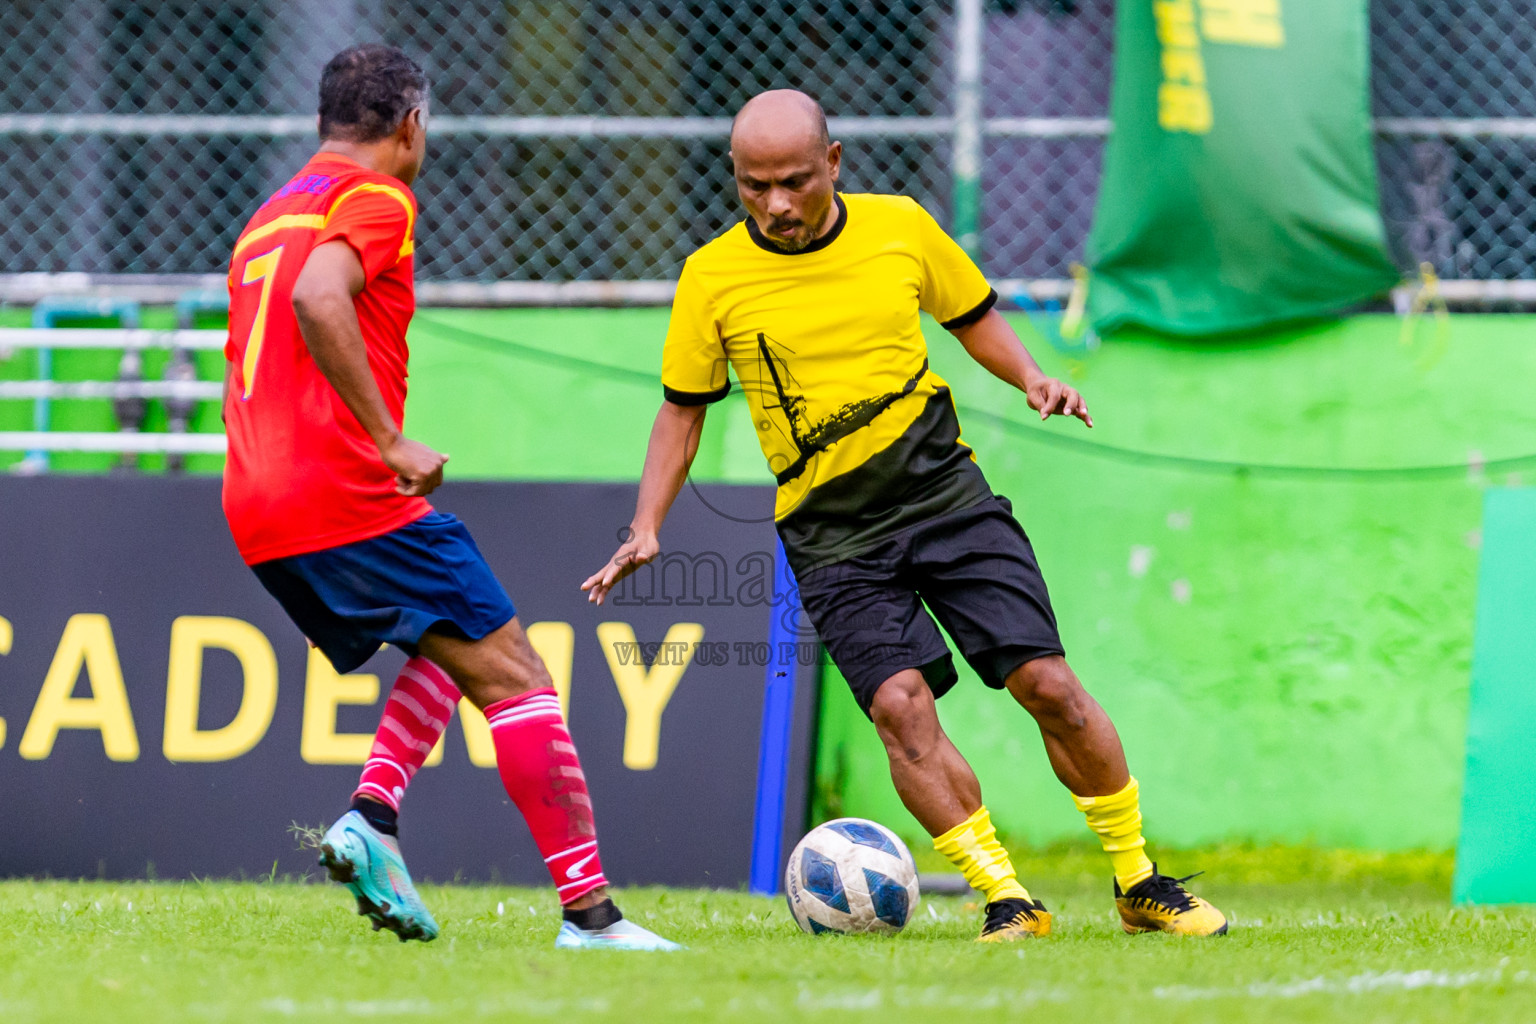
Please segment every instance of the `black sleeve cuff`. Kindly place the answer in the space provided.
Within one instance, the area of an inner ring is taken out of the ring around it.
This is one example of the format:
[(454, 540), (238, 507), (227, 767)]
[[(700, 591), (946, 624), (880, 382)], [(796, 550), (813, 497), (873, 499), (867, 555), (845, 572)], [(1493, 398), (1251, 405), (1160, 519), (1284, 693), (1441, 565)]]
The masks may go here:
[(729, 394), (731, 386), (728, 380), (724, 385), (714, 391), (704, 392), (698, 392), (680, 391), (664, 385), (664, 398), (670, 403), (682, 406), (697, 406), (711, 404), (722, 400)]
[(995, 289), (989, 289), (988, 295), (973, 309), (955, 318), (942, 322), (941, 326), (948, 330), (952, 331), (965, 328), (977, 322), (991, 310), (998, 300), (999, 296)]

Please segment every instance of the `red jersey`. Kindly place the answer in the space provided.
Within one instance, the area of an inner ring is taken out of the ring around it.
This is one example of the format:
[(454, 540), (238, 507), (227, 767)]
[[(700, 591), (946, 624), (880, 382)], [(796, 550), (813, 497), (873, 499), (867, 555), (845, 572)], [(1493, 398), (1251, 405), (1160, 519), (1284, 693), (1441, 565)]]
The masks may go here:
[(405, 332), (414, 311), (413, 261), (414, 195), (401, 181), (369, 170), (341, 155), (321, 152), (255, 213), (236, 243), (229, 272), (230, 328), (225, 354), (234, 367), (224, 409), (228, 440), (222, 503), (237, 546), (247, 564), (316, 551), (382, 535), (432, 511), (426, 499), (396, 494), (394, 473), (383, 463), (375, 444), (318, 368), (301, 335), (291, 301), (292, 288), (312, 249), (336, 238), (347, 242), (360, 257), (368, 282), (354, 300), (372, 371), (395, 424), (403, 425), (408, 355)]

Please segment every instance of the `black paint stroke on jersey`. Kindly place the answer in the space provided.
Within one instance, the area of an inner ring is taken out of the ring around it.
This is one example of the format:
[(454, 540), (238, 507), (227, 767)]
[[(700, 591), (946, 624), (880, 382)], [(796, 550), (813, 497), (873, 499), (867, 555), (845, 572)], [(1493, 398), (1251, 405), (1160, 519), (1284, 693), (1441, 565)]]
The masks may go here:
[[(867, 425), (899, 399), (912, 393), (929, 368), (926, 357), (915, 374), (898, 391), (847, 403), (818, 423), (811, 423), (805, 413), (806, 399), (801, 395), (788, 393), (785, 382), (797, 384), (789, 370), (787, 363), (775, 357), (765, 334), (759, 331), (757, 338), (760, 355), (772, 381), (782, 410), (789, 425), (790, 435), (798, 453), (796, 460), (776, 474), (776, 482), (781, 486), (801, 476), (812, 457)], [(775, 347), (784, 348), (780, 343), (774, 342)], [(765, 404), (764, 409), (775, 408)], [(794, 350), (784, 349), (792, 355)]]

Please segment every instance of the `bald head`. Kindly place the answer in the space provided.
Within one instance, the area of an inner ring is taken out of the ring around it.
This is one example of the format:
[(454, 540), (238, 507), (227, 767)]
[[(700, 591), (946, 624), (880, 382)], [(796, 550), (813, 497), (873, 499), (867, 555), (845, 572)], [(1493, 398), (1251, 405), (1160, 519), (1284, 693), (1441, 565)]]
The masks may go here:
[(731, 136), (731, 156), (739, 195), (762, 236), (776, 248), (789, 252), (801, 251), (830, 230), (836, 221), (834, 190), (840, 172), (841, 144), (830, 141), (826, 118), (820, 104), (803, 92), (786, 89), (764, 92), (749, 100), (735, 116)]
[(739, 146), (754, 147), (765, 145), (816, 145), (824, 150), (831, 142), (825, 114), (819, 102), (800, 90), (780, 89), (763, 92), (749, 100), (736, 115), (732, 123), (731, 144), (733, 153)]

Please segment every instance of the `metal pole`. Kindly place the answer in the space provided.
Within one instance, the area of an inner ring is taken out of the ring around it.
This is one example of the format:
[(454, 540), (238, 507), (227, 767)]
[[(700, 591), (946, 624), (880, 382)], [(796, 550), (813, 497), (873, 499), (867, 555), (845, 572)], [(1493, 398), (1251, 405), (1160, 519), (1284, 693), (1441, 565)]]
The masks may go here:
[(952, 166), (953, 184), (953, 233), (957, 242), (971, 257), (979, 262), (981, 251), (980, 224), (982, 144), (981, 75), (983, 36), (983, 0), (958, 0), (956, 7), (956, 76)]

